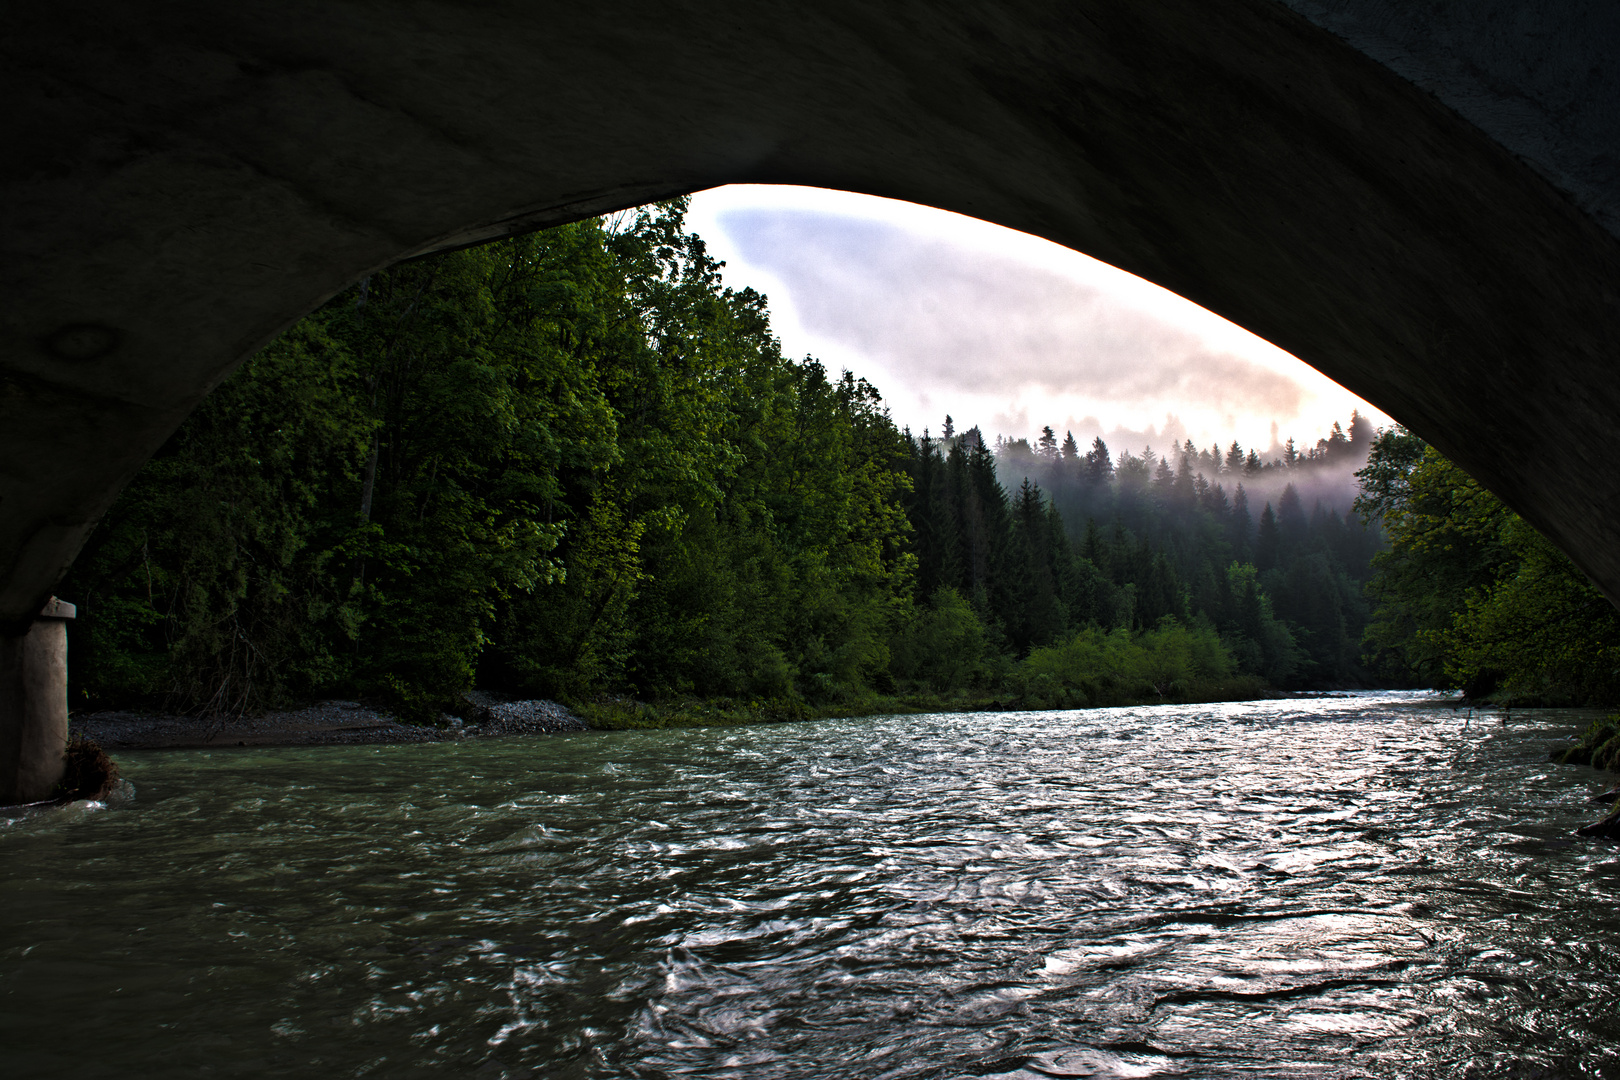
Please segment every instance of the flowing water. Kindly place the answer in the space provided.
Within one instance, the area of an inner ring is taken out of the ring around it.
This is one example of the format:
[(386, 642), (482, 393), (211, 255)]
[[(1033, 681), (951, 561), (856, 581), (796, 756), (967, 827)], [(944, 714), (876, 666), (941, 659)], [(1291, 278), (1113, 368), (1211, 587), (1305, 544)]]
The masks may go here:
[(1546, 764), (1547, 748), (1586, 722), (1572, 713), (1473, 715), (1407, 695), (1346, 699), (1045, 713), (951, 715), (403, 746), (125, 753), (122, 764), (138, 793), (128, 802), (30, 814), (0, 826), (0, 1072), (7, 1077), (959, 1077), (1607, 1076), (1620, 1060), (1619, 848), (1570, 835), (1602, 811), (1586, 802), (1604, 778), (1590, 770)]

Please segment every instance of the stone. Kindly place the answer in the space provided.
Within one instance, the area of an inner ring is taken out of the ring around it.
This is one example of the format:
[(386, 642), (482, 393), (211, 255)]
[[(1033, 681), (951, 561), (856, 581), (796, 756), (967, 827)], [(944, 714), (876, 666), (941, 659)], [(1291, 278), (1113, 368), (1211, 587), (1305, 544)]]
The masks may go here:
[(1576, 829), (1576, 835), (1585, 837), (1607, 839), (1620, 839), (1620, 810), (1601, 820)]
[(542, 699), (520, 701), (492, 702), (482, 710), (477, 721), (480, 733), (487, 735), (508, 735), (554, 733), (588, 730), (588, 725), (579, 717), (557, 702)]

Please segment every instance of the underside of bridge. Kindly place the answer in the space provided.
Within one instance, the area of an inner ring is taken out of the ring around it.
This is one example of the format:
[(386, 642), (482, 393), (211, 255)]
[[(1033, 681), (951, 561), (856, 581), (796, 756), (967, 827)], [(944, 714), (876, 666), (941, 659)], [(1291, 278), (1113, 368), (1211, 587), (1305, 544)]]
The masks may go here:
[[(401, 259), (734, 181), (818, 185), (927, 203), (1046, 237), (1161, 284), (1288, 349), (1420, 433), (1554, 538), (1610, 595), (1620, 599), (1620, 472), (1598, 455), (1620, 402), (1613, 366), (1620, 337), (1620, 75), (1607, 46), (1620, 39), (1620, 8), (1575, 0), (1404, 5), (1365, 0), (825, 0), (727, 5), (652, 0), (567, 4), (518, 0), (158, 2), (39, 5), (12, 15), (4, 38), (0, 328), (0, 637), (21, 638), (117, 492), (209, 390), (284, 327), (361, 276)], [(0, 703), (0, 729), (22, 724), (23, 708)], [(0, 798), (33, 795), (0, 775)]]

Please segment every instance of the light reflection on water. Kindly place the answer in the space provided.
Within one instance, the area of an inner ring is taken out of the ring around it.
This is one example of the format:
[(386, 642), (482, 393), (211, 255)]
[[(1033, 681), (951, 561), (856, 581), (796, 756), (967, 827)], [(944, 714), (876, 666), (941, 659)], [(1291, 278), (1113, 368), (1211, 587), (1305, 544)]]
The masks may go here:
[(37, 815), (1, 828), (0, 1038), (8, 1076), (554, 1076), (599, 1077), (1504, 1076), (1600, 1075), (1620, 1061), (1617, 849), (1572, 838), (1600, 774), (1545, 763), (1547, 746), (1586, 721), (1569, 713), (1474, 717), (1398, 695), (1216, 706), (857, 720), (771, 727), (404, 746), (124, 754), (138, 797), (128, 806)]

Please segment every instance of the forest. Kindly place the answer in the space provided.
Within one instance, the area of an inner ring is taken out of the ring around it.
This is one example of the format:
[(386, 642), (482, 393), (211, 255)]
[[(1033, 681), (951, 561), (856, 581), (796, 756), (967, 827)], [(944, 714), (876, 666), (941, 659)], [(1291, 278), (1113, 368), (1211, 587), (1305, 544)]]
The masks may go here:
[(1566, 555), (1488, 491), (1414, 434), (1398, 428), (1379, 433), (1372, 446), (1355, 506), (1362, 516), (1381, 521), (1389, 536), (1389, 549), (1375, 556), (1368, 594), (1374, 610), (1362, 644), (1367, 663), (1378, 677), (1402, 684), (1460, 689), (1471, 698), (1526, 705), (1620, 705), (1620, 613)]
[[(1409, 432), (1375, 430), (1360, 416), (1303, 451), (1290, 442), (1268, 460), (1237, 445), (1118, 453), (1045, 429), (1033, 444), (944, 425), (938, 437), (898, 429), (866, 380), (781, 354), (762, 295), (727, 286), (679, 200), (398, 265), (365, 279), (292, 327), (210, 395), (124, 491), (58, 591), (81, 606), (72, 630), (71, 705), (232, 714), (331, 695), (363, 698), (423, 722), (463, 712), (470, 688), (564, 700), (602, 724), (721, 712), (764, 718), (983, 706), (1038, 708), (1247, 698), (1283, 690), (1422, 684), (1548, 700), (1608, 701), (1616, 692), (1615, 611), (1548, 542)], [(1360, 469), (1355, 511), (1332, 494)]]

